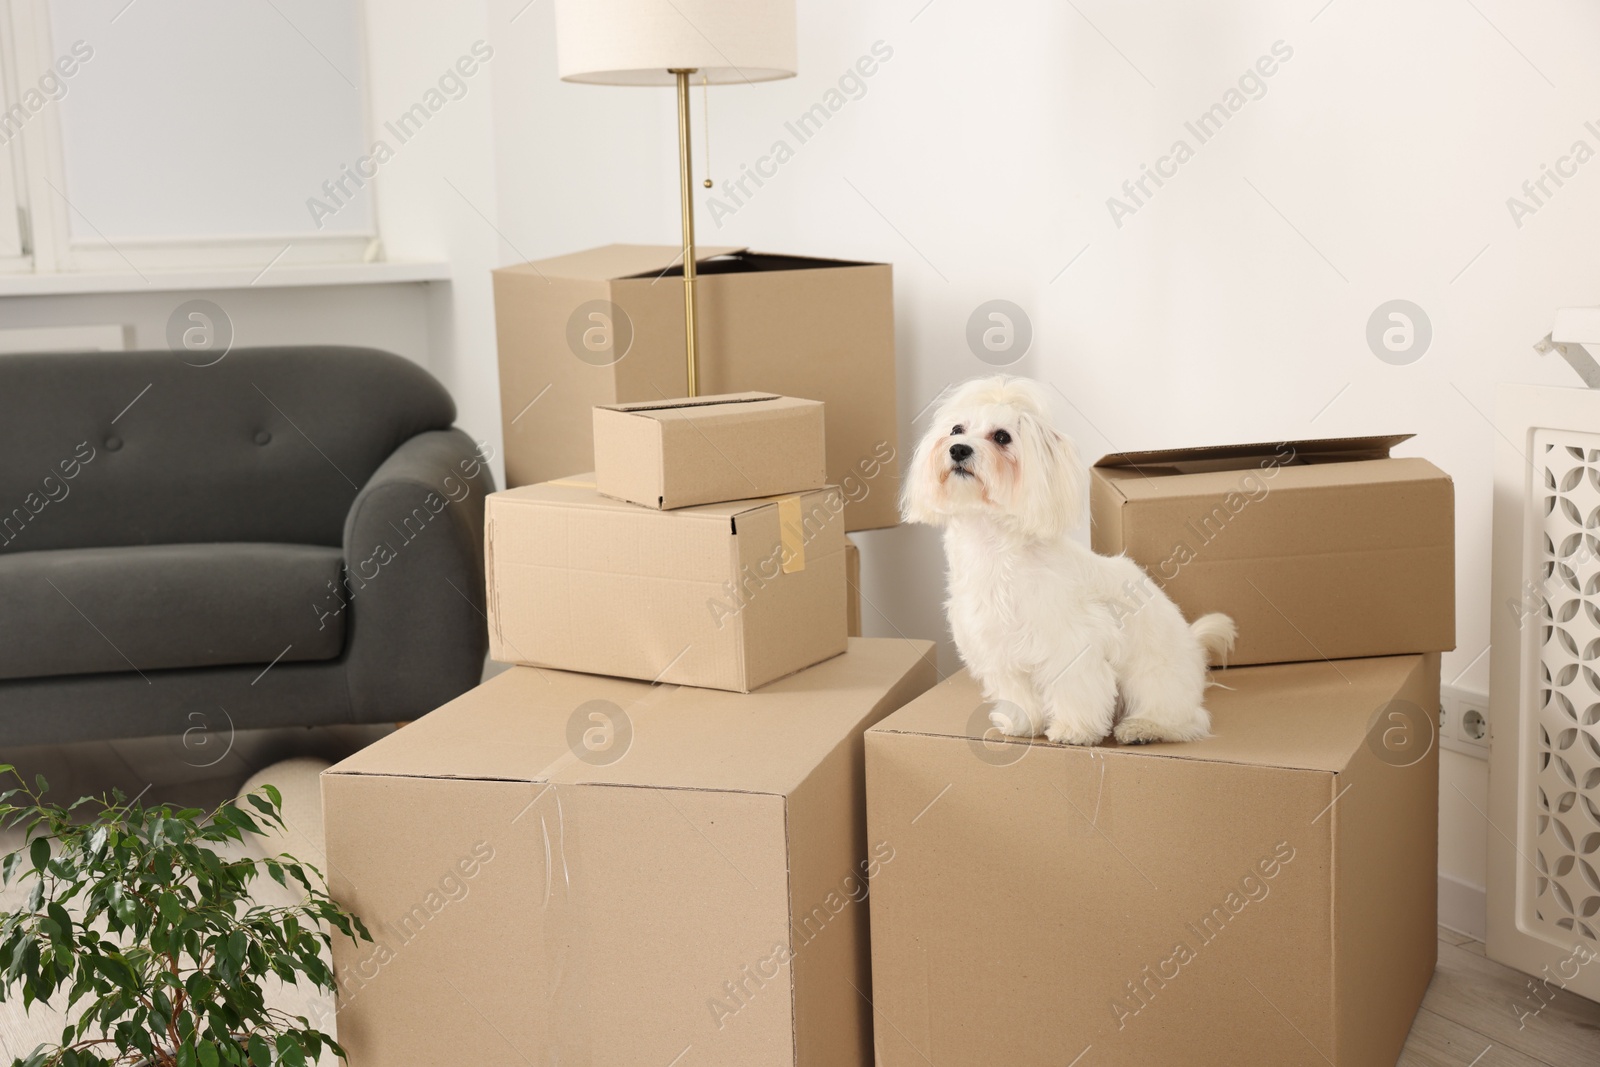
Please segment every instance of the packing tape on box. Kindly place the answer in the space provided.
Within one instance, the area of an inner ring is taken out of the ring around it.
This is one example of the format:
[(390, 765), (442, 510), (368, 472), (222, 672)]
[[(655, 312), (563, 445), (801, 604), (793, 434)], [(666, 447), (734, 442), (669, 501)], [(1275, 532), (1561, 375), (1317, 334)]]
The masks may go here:
[(536, 864), (542, 860), (542, 871), (534, 874), (528, 903), (539, 905), (535, 925), (541, 932), (536, 947), (540, 965), (534, 971), (543, 978), (542, 999), (533, 1011), (542, 1023), (544, 1051), (549, 1063), (593, 1063), (592, 1033), (599, 1022), (592, 1009), (598, 1003), (589, 953), (583, 951), (586, 931), (596, 929), (606, 918), (596, 914), (592, 893), (582, 892), (587, 871), (581, 819), (568, 820), (558, 786), (552, 782), (534, 785), (535, 795), (516, 818), (528, 817), (517, 828), (531, 840), (524, 844)]
[(556, 479), (546, 483), (554, 486), (593, 489), (597, 488), (596, 482), (577, 479)]
[(782, 573), (795, 573), (805, 570), (805, 547), (804, 526), (800, 498), (794, 495), (777, 498), (777, 503), (782, 553)]

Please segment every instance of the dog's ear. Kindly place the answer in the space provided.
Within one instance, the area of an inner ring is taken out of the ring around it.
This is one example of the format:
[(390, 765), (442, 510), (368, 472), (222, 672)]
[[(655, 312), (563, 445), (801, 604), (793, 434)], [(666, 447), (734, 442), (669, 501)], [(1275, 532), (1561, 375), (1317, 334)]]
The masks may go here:
[(901, 513), (904, 522), (944, 526), (949, 516), (939, 506), (940, 475), (943, 462), (935, 459), (935, 450), (953, 423), (955, 408), (964, 403), (975, 382), (953, 383), (941, 391), (931, 405), (934, 409), (925, 433), (914, 450), (908, 466), (902, 470)]
[(938, 478), (933, 465), (931, 454), (934, 446), (942, 436), (940, 423), (933, 423), (914, 451), (908, 467), (903, 473), (903, 484), (901, 498), (901, 511), (904, 522), (939, 526), (944, 524), (945, 517), (936, 506)]
[(1024, 453), (1019, 473), (1023, 497), (1017, 515), (1023, 533), (1032, 538), (1049, 541), (1058, 540), (1079, 526), (1087, 492), (1087, 474), (1071, 439), (1055, 430), (1040, 418), (1028, 414), (1022, 421), (1024, 431), (1019, 442)]

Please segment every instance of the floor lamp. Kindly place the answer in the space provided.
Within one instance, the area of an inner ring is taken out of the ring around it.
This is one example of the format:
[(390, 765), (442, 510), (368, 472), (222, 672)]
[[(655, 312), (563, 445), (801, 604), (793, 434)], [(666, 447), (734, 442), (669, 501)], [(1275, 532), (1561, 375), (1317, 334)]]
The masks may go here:
[(565, 81), (607, 85), (676, 87), (685, 311), (685, 347), (688, 396), (698, 395), (696, 276), (689, 98), (691, 79), (707, 84), (751, 83), (794, 76), (796, 68), (796, 0), (556, 0), (558, 72)]

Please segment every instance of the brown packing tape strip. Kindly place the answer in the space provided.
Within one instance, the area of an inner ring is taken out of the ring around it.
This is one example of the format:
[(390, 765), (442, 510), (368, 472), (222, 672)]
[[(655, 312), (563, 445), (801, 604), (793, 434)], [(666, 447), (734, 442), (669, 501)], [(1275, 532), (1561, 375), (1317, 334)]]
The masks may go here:
[(568, 487), (590, 489), (597, 489), (596, 482), (576, 479), (554, 479), (545, 484), (563, 487)]
[(800, 498), (794, 494), (776, 499), (782, 551), (782, 572), (788, 574), (805, 570), (805, 543), (803, 517)]

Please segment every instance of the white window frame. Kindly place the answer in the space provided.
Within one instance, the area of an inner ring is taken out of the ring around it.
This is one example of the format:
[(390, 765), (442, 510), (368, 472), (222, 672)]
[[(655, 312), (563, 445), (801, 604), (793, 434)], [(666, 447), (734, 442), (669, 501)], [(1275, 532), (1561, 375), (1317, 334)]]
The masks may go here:
[[(0, 241), (0, 272), (128, 274), (188, 269), (366, 263), (382, 259), (382, 245), (374, 226), (373, 232), (335, 235), (314, 231), (267, 235), (241, 233), (206, 239), (185, 238), (106, 241), (72, 236), (70, 206), (64, 198), (66, 180), (59, 110), (51, 104), (36, 114), (22, 127), (22, 135), (0, 151)], [(47, 0), (0, 0), (0, 97), (9, 109), (20, 96), (20, 87), (35, 84), (63, 51), (53, 42)], [(370, 84), (365, 63), (367, 35), (365, 4), (355, 3), (363, 62), (359, 77), (363, 98), (363, 141), (371, 140)], [(9, 242), (5, 218), (19, 231)]]
[[(13, 273), (33, 270), (32, 259), (25, 246), (22, 222), (23, 205), (21, 183), (21, 138), (14, 136), (4, 144), (0, 144), (0, 273)], [(14, 38), (6, 8), (8, 0), (0, 0), (0, 117), (18, 102), (14, 64), (11, 57), (15, 50), (12, 46)]]

